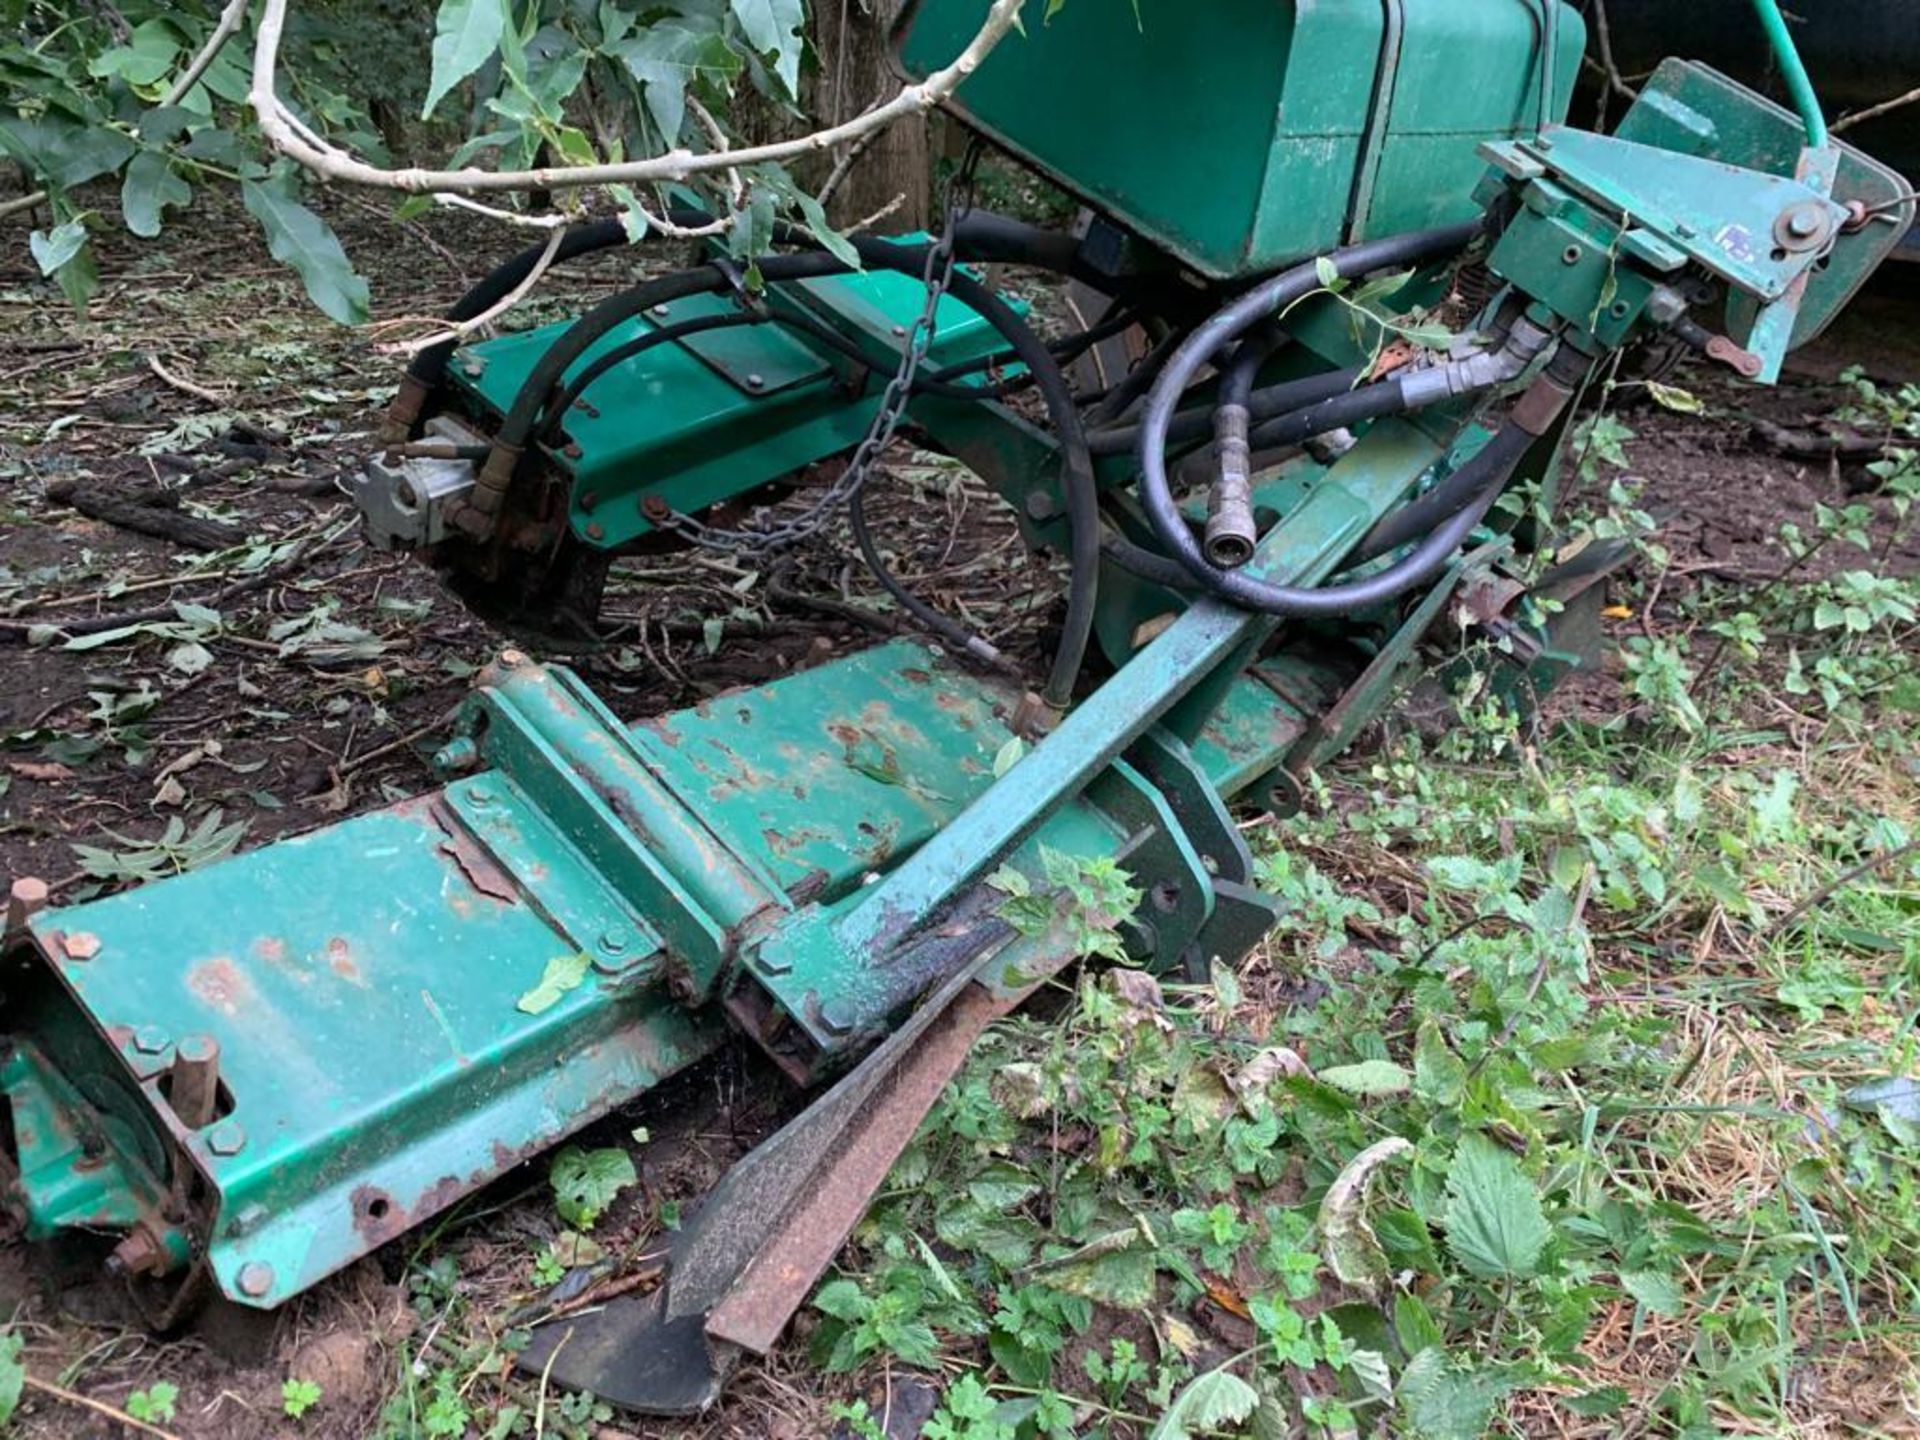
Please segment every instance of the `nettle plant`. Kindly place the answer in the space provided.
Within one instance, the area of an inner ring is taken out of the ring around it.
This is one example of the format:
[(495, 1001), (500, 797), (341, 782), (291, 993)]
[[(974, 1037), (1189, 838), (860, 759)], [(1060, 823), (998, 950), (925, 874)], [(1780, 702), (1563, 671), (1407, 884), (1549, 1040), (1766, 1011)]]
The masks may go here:
[[(118, 7), (0, 0), (0, 152), (17, 163), (33, 189), (0, 205), (0, 215), (45, 209), (52, 221), (30, 236), (34, 260), (81, 307), (98, 284), (89, 235), (109, 221), (85, 187), (118, 181), (122, 223), (136, 236), (152, 237), (206, 185), (234, 184), (277, 258), (296, 269), (315, 305), (341, 324), (366, 320), (369, 288), (304, 192), (315, 177), (400, 195), (399, 219), (439, 202), (466, 206), (551, 233), (588, 209), (620, 215), (632, 240), (653, 232), (707, 236), (748, 258), (768, 247), (779, 218), (791, 216), (837, 253), (851, 254), (825, 221), (823, 203), (842, 165), (817, 195), (800, 188), (786, 164), (814, 157), (849, 159), (865, 134), (938, 103), (1017, 21), (1023, 0), (994, 0), (980, 33), (953, 65), (832, 129), (763, 145), (738, 147), (730, 116), (748, 91), (797, 121), (805, 47), (803, 0), (441, 0), (429, 39), (421, 11), (392, 0), (335, 0), (291, 10), (287, 0), (127, 0)], [(394, 95), (423, 96), (419, 117), (460, 135), (443, 169), (398, 168), (390, 151)]]

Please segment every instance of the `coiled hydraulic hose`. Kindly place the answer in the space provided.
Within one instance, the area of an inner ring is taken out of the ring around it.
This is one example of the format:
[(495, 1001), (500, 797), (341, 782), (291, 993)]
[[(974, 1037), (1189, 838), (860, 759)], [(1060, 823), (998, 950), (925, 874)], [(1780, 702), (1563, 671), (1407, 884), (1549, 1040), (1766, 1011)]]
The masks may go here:
[(1170, 488), (1165, 453), (1168, 434), (1181, 394), (1210, 360), (1252, 327), (1320, 287), (1325, 262), (1344, 278), (1355, 278), (1385, 267), (1424, 264), (1460, 251), (1481, 233), (1482, 221), (1404, 235), (1347, 248), (1285, 272), (1255, 287), (1203, 323), (1172, 357), (1148, 395), (1140, 430), (1140, 499), (1157, 539), (1204, 589), (1240, 607), (1264, 613), (1299, 617), (1344, 615), (1393, 598), (1435, 577), (1485, 514), (1536, 437), (1543, 406), (1530, 407), (1530, 429), (1510, 421), (1467, 466), (1475, 499), (1436, 529), (1408, 555), (1380, 573), (1342, 585), (1319, 588), (1279, 586), (1211, 566), (1190, 531)]

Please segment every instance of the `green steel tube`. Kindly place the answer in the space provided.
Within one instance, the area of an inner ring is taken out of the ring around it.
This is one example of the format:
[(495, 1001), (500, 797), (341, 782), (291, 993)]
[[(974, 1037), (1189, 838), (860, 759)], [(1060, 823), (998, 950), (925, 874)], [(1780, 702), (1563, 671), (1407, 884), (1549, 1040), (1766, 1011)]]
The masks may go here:
[(1779, 65), (1790, 95), (1806, 126), (1808, 147), (1815, 149), (1827, 149), (1831, 142), (1819, 99), (1777, 0), (1755, 0), (1755, 7)]

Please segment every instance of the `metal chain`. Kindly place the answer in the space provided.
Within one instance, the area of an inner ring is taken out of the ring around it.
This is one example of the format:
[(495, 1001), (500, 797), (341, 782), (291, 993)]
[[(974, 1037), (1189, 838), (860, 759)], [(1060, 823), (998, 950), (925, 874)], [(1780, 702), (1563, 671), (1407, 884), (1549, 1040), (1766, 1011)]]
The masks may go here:
[(865, 485), (874, 464), (890, 444), (904, 417), (919, 371), (937, 335), (937, 310), (951, 280), (955, 264), (955, 238), (959, 219), (971, 208), (974, 176), (980, 148), (976, 140), (943, 189), (944, 216), (941, 230), (927, 252), (922, 278), (926, 293), (923, 308), (906, 335), (898, 367), (885, 388), (870, 425), (843, 472), (802, 513), (753, 528), (729, 529), (708, 526), (686, 514), (674, 512), (657, 523), (702, 547), (737, 554), (762, 556), (800, 544), (822, 531)]

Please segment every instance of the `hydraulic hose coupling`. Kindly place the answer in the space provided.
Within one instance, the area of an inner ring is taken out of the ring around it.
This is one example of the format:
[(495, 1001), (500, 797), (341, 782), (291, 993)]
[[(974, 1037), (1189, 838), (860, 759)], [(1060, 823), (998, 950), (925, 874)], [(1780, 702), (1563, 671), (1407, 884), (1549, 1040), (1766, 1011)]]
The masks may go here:
[(1202, 547), (1209, 562), (1220, 569), (1234, 569), (1245, 565), (1255, 554), (1257, 539), (1251, 487), (1250, 415), (1247, 406), (1231, 403), (1218, 407), (1214, 419), (1218, 473), (1210, 492), (1209, 513)]
[(522, 453), (522, 448), (496, 441), (481, 469), (466, 503), (450, 515), (451, 522), (464, 533), (475, 539), (482, 539), (491, 533)]
[(413, 428), (431, 397), (431, 386), (409, 373), (403, 377), (394, 398), (382, 418), (377, 437), (380, 444), (387, 446), (403, 444), (411, 438)]
[(1552, 332), (1519, 315), (1514, 320), (1499, 350), (1483, 350), (1441, 364), (1406, 373), (1399, 382), (1408, 410), (1418, 409), (1456, 397), (1483, 391), (1513, 380), (1525, 373), (1552, 339)]

